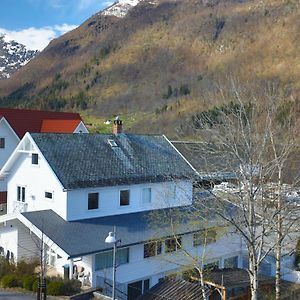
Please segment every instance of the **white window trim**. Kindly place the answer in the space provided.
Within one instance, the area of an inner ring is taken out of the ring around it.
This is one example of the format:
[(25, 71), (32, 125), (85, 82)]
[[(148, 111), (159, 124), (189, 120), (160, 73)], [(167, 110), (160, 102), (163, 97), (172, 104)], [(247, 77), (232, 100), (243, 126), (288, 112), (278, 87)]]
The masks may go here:
[[(141, 191), (140, 202), (142, 206), (148, 206), (152, 205), (153, 195), (153, 188), (150, 186), (146, 186), (142, 188)], [(145, 189), (150, 189), (151, 193), (150, 198), (150, 202), (144, 202), (143, 197), (143, 190)]]
[[(54, 199), (54, 191), (45, 190), (44, 193), (44, 199), (46, 199), (48, 201), (53, 201)], [(47, 193), (51, 193), (52, 194), (52, 198), (47, 198), (45, 194)]]
[[(16, 186), (16, 201), (20, 203), (27, 203), (26, 202), (27, 196), (28, 190), (27, 192), (27, 187), (26, 185), (18, 184)], [(20, 187), (21, 189), (21, 199), (22, 197), (22, 188), (26, 188), (25, 189), (25, 195), (24, 202), (22, 200), (18, 200), (18, 187)]]
[(7, 146), (6, 140), (7, 142), (7, 137), (5, 136), (0, 136), (0, 140), (2, 137), (4, 140), (4, 148), (0, 148), (0, 150), (6, 150), (7, 149), (6, 145)]
[[(40, 157), (39, 153), (35, 152), (31, 152), (30, 157), (30, 163), (32, 167), (36, 168), (40, 168)], [(38, 156), (38, 164), (33, 164), (32, 161), (33, 154), (37, 154)]]
[[(88, 213), (99, 211), (101, 206), (100, 205), (100, 191), (98, 190), (90, 190), (92, 191), (87, 191), (86, 194), (86, 201), (87, 199), (86, 204), (86, 212), (90, 212)], [(96, 209), (88, 209), (88, 198), (89, 194), (94, 194), (92, 193), (97, 193), (98, 195), (98, 208)]]
[[(130, 188), (125, 188), (127, 187), (119, 189), (118, 194), (118, 205), (119, 209), (124, 209), (132, 207), (131, 194), (132, 193)], [(121, 191), (125, 191), (128, 190), (129, 192), (129, 204), (127, 205), (123, 205), (123, 207), (120, 203), (121, 197)]]

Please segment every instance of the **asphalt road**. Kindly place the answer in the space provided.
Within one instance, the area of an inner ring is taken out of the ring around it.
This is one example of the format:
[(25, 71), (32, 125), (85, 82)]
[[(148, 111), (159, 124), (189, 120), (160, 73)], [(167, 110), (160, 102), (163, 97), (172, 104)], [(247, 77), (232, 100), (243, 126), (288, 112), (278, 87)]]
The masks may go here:
[(0, 290), (0, 300), (15, 300), (13, 299), (20, 300), (35, 300), (36, 298), (35, 296), (26, 294), (19, 293), (15, 292)]

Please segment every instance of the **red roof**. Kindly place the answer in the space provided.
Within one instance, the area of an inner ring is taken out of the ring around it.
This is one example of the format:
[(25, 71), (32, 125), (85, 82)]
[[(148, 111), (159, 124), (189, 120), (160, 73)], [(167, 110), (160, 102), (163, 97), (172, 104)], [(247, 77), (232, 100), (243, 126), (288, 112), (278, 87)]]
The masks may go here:
[(82, 120), (43, 120), (41, 130), (42, 133), (61, 133), (74, 132), (74, 131), (77, 127), (81, 121)]
[[(15, 109), (8, 109), (0, 108), (0, 116), (3, 116), (8, 121), (10, 125), (19, 137), (22, 138), (26, 132), (38, 133), (39, 132), (50, 132), (54, 133), (58, 132), (63, 133), (73, 133), (76, 127), (72, 126), (70, 120), (72, 120), (75, 125), (75, 119), (78, 125), (81, 120), (81, 116), (77, 113), (55, 112), (33, 110)], [(56, 122), (49, 124), (49, 120), (60, 120), (60, 123), (54, 124)], [(62, 129), (58, 126), (61, 126), (65, 129)], [(43, 127), (46, 131), (42, 131)]]

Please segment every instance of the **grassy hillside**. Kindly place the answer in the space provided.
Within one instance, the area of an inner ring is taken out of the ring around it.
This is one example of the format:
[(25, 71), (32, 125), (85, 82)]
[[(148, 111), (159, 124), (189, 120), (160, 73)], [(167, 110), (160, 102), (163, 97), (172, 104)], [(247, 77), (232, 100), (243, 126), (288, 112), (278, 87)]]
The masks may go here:
[[(77, 29), (55, 40), (38, 56), (11, 78), (0, 83), (1, 105), (6, 106), (29, 107), (58, 110), (80, 110), (95, 124), (95, 130), (101, 128), (102, 120), (121, 114), (127, 121), (127, 131), (144, 132), (162, 132), (175, 136), (178, 129), (187, 131), (187, 126), (196, 114), (220, 105), (223, 101), (218, 87), (233, 78), (242, 86), (251, 84), (254, 89), (263, 82), (276, 84), (280, 98), (296, 108), (300, 110), (300, 6), (298, 0), (207, 1), (193, 0), (171, 1), (166, 0), (155, 6), (142, 4), (133, 9), (125, 19), (98, 15), (93, 16)], [(96, 123), (94, 116), (100, 117)]]

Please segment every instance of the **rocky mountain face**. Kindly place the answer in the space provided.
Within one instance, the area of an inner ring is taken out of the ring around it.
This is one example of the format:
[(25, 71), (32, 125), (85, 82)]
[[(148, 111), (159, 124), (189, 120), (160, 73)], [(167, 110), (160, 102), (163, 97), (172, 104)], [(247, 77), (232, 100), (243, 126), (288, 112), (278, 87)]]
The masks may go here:
[[(2, 106), (11, 106), (58, 110), (79, 110), (86, 115), (93, 115), (103, 120), (108, 119), (115, 115), (121, 115), (125, 122), (125, 131), (144, 132), (161, 132), (172, 135), (195, 123), (199, 115), (209, 111), (214, 115), (226, 101), (225, 96), (228, 82), (236, 81), (241, 88), (251, 86), (250, 91), (260, 91), (262, 96), (264, 90), (276, 86), (278, 97), (288, 106), (282, 108), (282, 117), (287, 108), (300, 112), (300, 37), (300, 5), (298, 0), (152, 0), (123, 0), (101, 12), (97, 13), (76, 29), (52, 41), (47, 48), (17, 72), (9, 79), (0, 81), (0, 102)], [(259, 101), (263, 101), (263, 97), (255, 97)]]
[(5, 41), (4, 35), (0, 35), (0, 80), (10, 78), (12, 74), (13, 74), (19, 69), (26, 64), (37, 55), (37, 51), (29, 50), (23, 45), (14, 41), (8, 41), (10, 42)]

